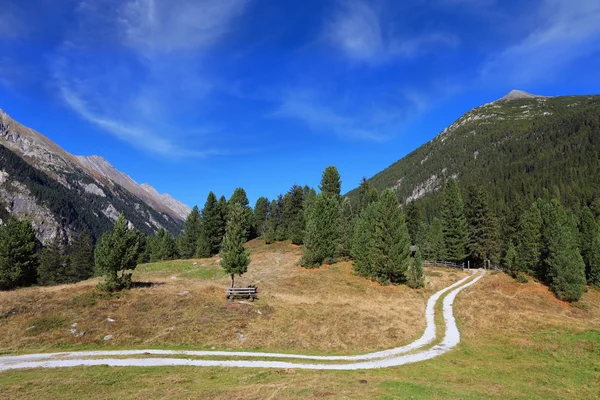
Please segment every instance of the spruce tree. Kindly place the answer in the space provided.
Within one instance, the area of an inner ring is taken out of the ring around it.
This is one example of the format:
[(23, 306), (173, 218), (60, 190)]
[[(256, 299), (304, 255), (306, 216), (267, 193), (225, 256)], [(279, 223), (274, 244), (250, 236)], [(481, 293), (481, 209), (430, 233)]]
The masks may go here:
[[(94, 274), (94, 246), (91, 234), (88, 229), (83, 229), (75, 238), (70, 247), (69, 255), (71, 267), (76, 277), (77, 281), (85, 280), (91, 278)], [(138, 232), (141, 241), (145, 241), (145, 238), (141, 232)]]
[(247, 267), (250, 262), (249, 252), (243, 246), (246, 240), (246, 212), (243, 205), (234, 202), (229, 209), (229, 219), (226, 230), (221, 249), (221, 265), (225, 272), (230, 275), (232, 280), (231, 287), (234, 287), (234, 281), (235, 275), (241, 276), (247, 271)]
[(540, 265), (541, 261), (542, 241), (541, 231), (542, 229), (542, 220), (538, 203), (534, 202), (524, 213), (521, 218), (519, 224), (519, 228), (517, 232), (517, 238), (518, 244), (516, 250), (516, 259), (513, 267), (514, 271), (512, 274), (515, 278), (518, 273), (529, 273), (534, 275), (543, 280), (543, 272)]
[(160, 228), (154, 237), (151, 241), (151, 262), (170, 260), (175, 259), (177, 255), (176, 246), (174, 238), (164, 228)]
[(543, 226), (542, 235), (545, 246), (545, 256), (543, 260), (546, 280), (557, 298), (567, 301), (576, 301), (583, 295), (585, 282), (585, 265), (576, 240), (576, 234), (573, 230), (569, 217), (562, 206), (557, 200), (544, 203), (542, 211)]
[(364, 177), (363, 177), (359, 186), (358, 191), (358, 196), (359, 210), (361, 211), (366, 209), (368, 205), (373, 202), (371, 197), (372, 189), (374, 189), (368, 180)]
[(496, 265), (499, 261), (500, 246), (499, 241), (499, 227), (495, 216), (489, 206), (487, 196), (484, 190), (479, 186), (470, 185), (467, 191), (467, 201), (465, 205), (465, 214), (467, 221), (469, 236), (468, 252), (475, 266), (484, 266), (488, 259)]
[(38, 259), (36, 251), (37, 242), (34, 230), (29, 221), (19, 221), (13, 218), (9, 218), (5, 225), (0, 226), (0, 290), (11, 289), (20, 286), (25, 286), (35, 282)]
[(337, 256), (336, 252), (338, 248), (340, 239), (339, 221), (340, 213), (340, 205), (337, 198), (320, 193), (311, 208), (310, 216), (307, 222), (303, 248), (302, 253), (301, 265), (308, 268), (318, 267), (325, 262), (331, 263), (335, 260)]
[(373, 275), (372, 259), (371, 254), (373, 246), (373, 240), (375, 232), (375, 225), (377, 218), (377, 203), (369, 203), (361, 213), (355, 224), (351, 253), (353, 260), (353, 267), (356, 272), (362, 276), (369, 277)]
[(254, 209), (253, 216), (253, 222), (254, 228), (258, 236), (264, 238), (267, 230), (267, 218), (269, 213), (269, 209), (270, 203), (266, 197), (259, 197), (256, 202)]
[(283, 210), (283, 223), (285, 227), (286, 234), (286, 238), (290, 240), (294, 244), (302, 244), (304, 235), (305, 225), (305, 220), (303, 210), (303, 201), (304, 193), (302, 187), (294, 185), (284, 197)]
[(65, 250), (64, 236), (60, 227), (56, 229), (54, 238), (48, 245), (43, 248), (40, 258), (38, 270), (38, 283), (42, 285), (55, 285), (75, 282), (78, 279), (72, 274), (70, 262)]
[(99, 241), (95, 251), (95, 256), (96, 270), (100, 273), (104, 275), (104, 282), (98, 285), (100, 289), (108, 291), (113, 291), (131, 287), (131, 274), (124, 271), (135, 269), (140, 250), (139, 237), (135, 230), (129, 229), (123, 214), (121, 214), (114, 225), (113, 231), (105, 233)]
[(443, 194), (443, 202), (441, 211), (444, 240), (445, 255), (448, 260), (459, 264), (465, 260), (467, 255), (468, 235), (466, 218), (464, 212), (462, 197), (459, 189), (458, 184), (454, 178), (450, 178), (445, 187)]
[[(185, 221), (183, 238), (181, 241), (181, 248), (179, 249), (181, 257), (185, 259), (189, 259), (193, 257), (197, 246), (197, 241), (200, 235), (201, 227), (201, 217), (200, 212), (197, 206), (195, 205)], [(214, 194), (211, 192), (208, 196), (212, 195), (214, 198)]]
[[(203, 248), (203, 246), (208, 246), (208, 256), (205, 251), (196, 255), (200, 257), (209, 257), (219, 253), (224, 234), (224, 228), (221, 208), (213, 192), (210, 192), (201, 214), (202, 226), (201, 224), (199, 239), (205, 242), (196, 246), (196, 250)], [(249, 210), (246, 199), (246, 210)]]
[(242, 188), (236, 188), (232, 196), (228, 202), (228, 219), (230, 218), (229, 214), (230, 214), (233, 207), (236, 203), (242, 207), (244, 217), (243, 226), (242, 226), (246, 233), (245, 232), (246, 241), (252, 238), (251, 236), (252, 230), (252, 210), (249, 206), (249, 202), (245, 190)]
[(324, 195), (339, 199), (341, 194), (341, 182), (339, 172), (335, 166), (329, 166), (324, 170), (319, 188)]
[(269, 208), (269, 212), (266, 223), (266, 227), (265, 240), (266, 244), (274, 243), (277, 239), (277, 218), (276, 214), (277, 210), (277, 202), (273, 199)]
[(422, 258), (421, 254), (418, 249), (414, 257), (409, 258), (407, 266), (406, 273), (407, 285), (412, 288), (415, 289), (423, 287), (425, 278), (424, 273), (422, 266)]
[(443, 225), (440, 219), (436, 217), (433, 220), (430, 227), (427, 238), (429, 249), (429, 255), (425, 257), (428, 259), (437, 261), (446, 259), (445, 245), (444, 238)]
[(586, 268), (586, 279), (588, 284), (600, 287), (600, 226), (596, 221), (593, 213), (588, 207), (584, 207), (581, 213), (580, 232), (580, 246), (581, 252)]
[(214, 255), (211, 241), (204, 229), (202, 229), (199, 237), (197, 243), (197, 247), (195, 253), (195, 257), (200, 258), (208, 258)]
[(345, 197), (342, 201), (340, 220), (340, 240), (338, 254), (341, 257), (346, 258), (350, 256), (354, 237), (354, 228), (356, 220), (351, 200)]
[(406, 224), (404, 215), (401, 210), (396, 196), (393, 190), (388, 189), (381, 196), (377, 204), (377, 213), (371, 251), (373, 275), (378, 281), (386, 283), (400, 283), (406, 281), (406, 273), (407, 265), (410, 255), (410, 238)]
[(276, 234), (275, 236), (277, 241), (283, 241), (288, 239), (287, 234), (287, 228), (284, 221), (284, 216), (285, 200), (284, 196), (280, 194), (278, 197), (276, 204), (274, 215), (276, 223)]
[(412, 201), (407, 204), (405, 209), (406, 217), (406, 222), (412, 244), (416, 244), (417, 240), (418, 231), (421, 224), (424, 220), (424, 211), (421, 203)]

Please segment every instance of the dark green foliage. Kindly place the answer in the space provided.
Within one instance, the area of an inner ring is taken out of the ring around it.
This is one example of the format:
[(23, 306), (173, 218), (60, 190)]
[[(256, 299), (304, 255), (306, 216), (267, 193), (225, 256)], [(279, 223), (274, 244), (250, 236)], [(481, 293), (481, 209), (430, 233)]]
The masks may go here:
[(371, 254), (375, 230), (375, 226), (378, 214), (377, 203), (369, 203), (361, 213), (355, 224), (351, 253), (354, 260), (353, 265), (354, 269), (362, 276), (368, 277), (372, 276), (373, 272)]
[(339, 247), (337, 252), (340, 257), (346, 258), (350, 256), (354, 235), (354, 230), (356, 219), (351, 200), (345, 197), (342, 201), (340, 220), (340, 238)]
[(401, 210), (395, 193), (391, 190), (386, 190), (381, 196), (377, 204), (377, 216), (375, 222), (375, 228), (373, 236), (371, 256), (372, 260), (372, 274), (375, 279), (381, 282), (388, 283), (400, 283), (406, 281), (406, 274), (407, 264), (410, 254), (410, 237), (408, 233), (404, 216)]
[(324, 195), (332, 197), (337, 199), (340, 198), (341, 190), (341, 182), (339, 172), (335, 166), (329, 166), (324, 170), (319, 188)]
[(542, 220), (538, 203), (534, 202), (529, 209), (525, 211), (520, 220), (517, 238), (518, 245), (516, 249), (516, 259), (511, 271), (515, 278), (518, 272), (532, 274), (543, 280), (544, 278), (544, 272), (541, 265), (542, 239), (541, 231), (542, 229)]
[(280, 194), (278, 197), (274, 211), (272, 210), (273, 215), (275, 219), (276, 225), (275, 236), (277, 241), (283, 241), (287, 239), (287, 231), (286, 226), (284, 222), (284, 214), (285, 200), (284, 196)]
[(242, 188), (236, 188), (232, 196), (228, 202), (228, 216), (227, 218), (229, 221), (231, 210), (236, 203), (241, 206), (243, 211), (244, 219), (242, 226), (246, 233), (245, 234), (246, 240), (251, 239), (252, 229), (252, 218), (253, 220), (252, 210), (249, 206), (249, 202), (245, 190)]
[(584, 207), (581, 214), (580, 231), (579, 239), (581, 252), (586, 268), (586, 277), (587, 283), (591, 285), (600, 286), (600, 227), (595, 218), (592, 212), (588, 207)]
[(416, 244), (417, 240), (418, 231), (421, 224), (424, 220), (424, 212), (421, 203), (416, 202), (412, 201), (407, 204), (405, 209), (407, 226), (411, 239), (411, 243)]
[(444, 199), (441, 211), (441, 216), (444, 238), (445, 258), (449, 261), (460, 263), (464, 261), (467, 255), (468, 235), (468, 228), (466, 218), (464, 212), (462, 197), (457, 183), (454, 178), (450, 178), (448, 181), (444, 190)]
[(54, 239), (43, 249), (40, 258), (38, 270), (38, 283), (42, 285), (53, 285), (77, 282), (78, 278), (71, 267), (71, 261), (65, 250), (65, 241), (62, 229), (57, 228)]
[(270, 203), (266, 197), (259, 197), (256, 202), (254, 209), (253, 216), (253, 221), (254, 229), (258, 237), (264, 238), (267, 231), (267, 219), (269, 212)]
[(424, 272), (422, 266), (422, 257), (420, 251), (417, 251), (414, 258), (409, 258), (406, 271), (407, 285), (414, 289), (420, 288), (424, 286)]
[(329, 263), (334, 262), (337, 256), (336, 252), (338, 248), (340, 239), (339, 219), (340, 217), (340, 205), (337, 198), (320, 193), (311, 208), (310, 216), (307, 222), (303, 248), (302, 249), (302, 258), (300, 262), (302, 266), (309, 268), (317, 267), (326, 262)]
[(206, 233), (207, 232), (203, 229), (197, 241), (197, 245), (195, 253), (195, 257), (200, 258), (208, 258), (215, 254), (213, 252), (210, 239)]
[[(197, 243), (196, 251), (198, 257), (209, 257), (219, 253), (225, 230), (225, 221), (223, 218), (222, 210), (214, 194), (210, 191), (203, 209), (201, 218), (202, 222), (199, 240), (205, 243)], [(249, 226), (250, 220), (248, 219), (250, 210), (246, 199), (244, 208), (246, 215), (247, 229), (250, 230)], [(208, 252), (204, 251), (198, 254), (198, 249), (207, 248)], [(239, 201), (243, 202), (243, 198)]]
[(250, 262), (249, 252), (243, 246), (246, 240), (246, 211), (242, 205), (238, 203), (234, 203), (230, 205), (229, 214), (229, 220), (226, 228), (226, 232), (223, 241), (221, 251), (221, 263), (222, 267), (227, 274), (231, 275), (232, 281), (231, 287), (234, 287), (234, 279), (235, 275), (241, 276), (245, 273)]
[(304, 192), (301, 186), (294, 185), (284, 197), (283, 212), (283, 223), (285, 231), (285, 237), (290, 240), (294, 244), (302, 244), (303, 242), (305, 226), (305, 219), (303, 205)]
[(585, 265), (580, 253), (576, 239), (576, 233), (573, 229), (570, 217), (558, 201), (554, 200), (550, 202), (544, 202), (541, 208), (542, 222), (542, 237), (545, 248), (543, 252), (543, 261), (546, 280), (556, 296), (560, 299), (568, 301), (577, 301), (582, 295), (584, 291), (585, 279)]
[(274, 243), (277, 239), (277, 234), (278, 218), (276, 214), (277, 210), (277, 203), (274, 199), (270, 205), (269, 209), (269, 213), (267, 217), (266, 224), (265, 242), (268, 244)]
[(429, 226), (422, 222), (419, 232), (417, 245), (421, 251), (422, 256), (427, 260), (436, 261), (445, 260), (444, 239), (443, 228), (441, 220), (436, 217)]
[(373, 186), (364, 176), (361, 181), (360, 185), (358, 189), (358, 206), (360, 211), (365, 210), (369, 204), (376, 202), (378, 198), (378, 194), (377, 190)]
[[(185, 222), (183, 235), (178, 248), (180, 256), (185, 259), (189, 259), (193, 257), (195, 253), (199, 236), (202, 228), (202, 224), (200, 212), (197, 206), (194, 206), (187, 218)], [(216, 204), (216, 198), (214, 198), (214, 194), (211, 192), (208, 197), (212, 196)]]
[[(83, 231), (76, 235), (74, 241), (69, 247), (69, 257), (72, 270), (76, 278), (74, 279), (77, 281), (85, 280), (91, 278), (94, 274), (95, 265), (94, 260), (94, 245), (91, 234), (88, 230), (84, 229)], [(145, 237), (141, 232), (137, 231), (142, 247), (145, 243)]]
[(29, 221), (21, 221), (11, 218), (4, 225), (0, 226), (0, 290), (12, 289), (16, 287), (29, 285), (35, 282), (36, 276), (36, 269), (38, 265), (38, 258), (36, 252), (36, 240), (35, 233)]
[(107, 291), (113, 291), (131, 287), (131, 274), (124, 271), (135, 269), (140, 251), (139, 235), (132, 229), (128, 229), (127, 222), (122, 213), (115, 223), (113, 231), (105, 233), (99, 241), (95, 250), (95, 257), (96, 269), (99, 273), (104, 275), (104, 282), (99, 285), (99, 289)]
[(150, 239), (150, 261), (152, 262), (168, 260), (172, 260), (177, 257), (177, 253), (175, 241), (171, 234), (162, 228), (161, 227), (154, 237)]
[(505, 256), (504, 263), (507, 272), (513, 277), (522, 283), (526, 283), (527, 279), (524, 272), (518, 264), (518, 253), (517, 248), (511, 244), (508, 249)]
[(168, 216), (164, 216), (141, 201), (134, 195), (119, 186), (114, 186), (111, 191), (105, 190), (106, 198), (87, 193), (80, 188), (84, 185), (95, 183), (88, 173), (82, 170), (75, 173), (63, 175), (71, 189), (28, 164), (20, 157), (0, 144), (0, 164), (3, 170), (8, 173), (11, 179), (23, 183), (38, 203), (48, 208), (63, 227), (78, 232), (84, 229), (88, 229), (94, 238), (98, 238), (105, 232), (111, 230), (113, 223), (103, 212), (110, 205), (123, 212), (127, 219), (146, 234), (153, 234), (153, 228), (147, 225), (148, 215), (162, 224), (166, 229), (175, 234), (179, 233), (182, 225)]
[(496, 217), (489, 206), (486, 192), (480, 186), (470, 185), (467, 191), (467, 201), (465, 205), (465, 214), (468, 226), (469, 238), (468, 251), (470, 255), (469, 257), (475, 267), (483, 267), (488, 259), (495, 265), (499, 264), (500, 251), (499, 226)]

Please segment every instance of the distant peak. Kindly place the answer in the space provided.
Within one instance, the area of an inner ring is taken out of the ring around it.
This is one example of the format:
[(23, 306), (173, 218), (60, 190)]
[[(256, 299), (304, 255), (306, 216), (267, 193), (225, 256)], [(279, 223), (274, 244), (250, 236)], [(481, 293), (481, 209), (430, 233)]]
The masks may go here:
[(508, 101), (520, 99), (542, 98), (546, 96), (536, 95), (520, 90), (513, 89), (506, 95), (500, 99), (498, 100), (503, 100)]

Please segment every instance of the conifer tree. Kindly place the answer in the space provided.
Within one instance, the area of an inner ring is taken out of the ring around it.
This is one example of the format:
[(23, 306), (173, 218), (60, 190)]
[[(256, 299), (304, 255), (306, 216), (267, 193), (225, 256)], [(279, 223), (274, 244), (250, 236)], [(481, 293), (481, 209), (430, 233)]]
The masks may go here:
[(342, 201), (340, 220), (340, 245), (338, 251), (338, 255), (345, 258), (350, 256), (354, 237), (354, 228), (356, 220), (351, 200), (345, 197)]
[(98, 285), (100, 289), (108, 291), (113, 291), (131, 287), (131, 274), (124, 271), (135, 269), (140, 250), (139, 237), (135, 230), (129, 229), (123, 214), (121, 214), (114, 225), (113, 231), (105, 233), (99, 241), (95, 251), (95, 256), (96, 270), (100, 273), (104, 275), (104, 282)]
[[(154, 237), (151, 241), (151, 259), (150, 261), (154, 262), (159, 261), (170, 260), (175, 259), (177, 254), (176, 249), (175, 241), (171, 234), (167, 232), (164, 228), (160, 228)], [(139, 246), (139, 239), (138, 241), (138, 248)]]
[(302, 253), (301, 265), (308, 268), (318, 267), (325, 262), (333, 262), (337, 256), (336, 252), (339, 246), (340, 234), (339, 226), (340, 206), (337, 198), (320, 193), (317, 197), (311, 209), (310, 217), (307, 222), (306, 231)]
[(381, 282), (388, 283), (400, 283), (406, 281), (406, 273), (407, 265), (410, 255), (410, 239), (407, 228), (404, 215), (401, 210), (396, 196), (393, 190), (388, 189), (381, 196), (377, 204), (377, 214), (372, 244), (372, 268), (374, 277)]
[[(202, 224), (200, 230), (199, 241), (201, 240), (205, 242), (201, 244), (197, 243), (196, 250), (203, 249), (206, 245), (208, 249), (208, 255), (204, 250), (196, 255), (200, 257), (209, 257), (218, 253), (223, 239), (225, 226), (223, 225), (222, 212), (220, 206), (213, 192), (210, 192), (208, 196), (201, 215)], [(246, 200), (245, 210), (248, 212), (247, 199)]]
[(499, 261), (500, 246), (499, 243), (499, 227), (495, 216), (489, 206), (487, 196), (481, 187), (472, 185), (467, 189), (468, 195), (465, 210), (469, 235), (469, 240), (468, 249), (471, 259), (476, 266), (484, 266), (486, 260), (490, 260), (496, 265)]
[(408, 259), (407, 269), (406, 271), (407, 285), (414, 289), (420, 288), (424, 286), (424, 272), (422, 266), (422, 258), (421, 254), (418, 249), (414, 258), (412, 257)]
[(373, 240), (375, 232), (375, 225), (377, 218), (377, 203), (369, 203), (361, 213), (355, 224), (351, 254), (354, 260), (353, 265), (354, 270), (362, 276), (369, 277), (373, 275), (372, 259), (371, 255), (373, 244)]
[(276, 234), (275, 236), (277, 241), (283, 241), (288, 239), (286, 226), (284, 222), (284, 213), (285, 203), (284, 196), (280, 194), (278, 197), (276, 204), (274, 215), (276, 223)]
[(516, 250), (516, 259), (514, 263), (514, 271), (513, 275), (515, 278), (518, 272), (534, 274), (540, 279), (544, 279), (541, 267), (542, 238), (541, 234), (542, 226), (542, 220), (538, 203), (534, 202), (524, 213), (521, 218), (519, 224), (519, 228), (517, 232), (517, 238), (518, 244)]
[(265, 239), (266, 244), (274, 243), (277, 239), (277, 219), (276, 215), (277, 209), (277, 202), (273, 199), (269, 208), (269, 214), (267, 218), (266, 228)]
[(562, 206), (557, 200), (544, 203), (542, 210), (543, 229), (542, 235), (545, 246), (545, 256), (543, 260), (546, 279), (554, 294), (560, 299), (568, 301), (577, 301), (582, 295), (584, 291), (585, 279), (585, 265), (580, 253), (576, 239), (576, 232), (573, 232), (569, 217)]
[(308, 186), (305, 186), (303, 189), (304, 194), (303, 195), (303, 209), (305, 222), (309, 219), (311, 208), (315, 201), (317, 196), (315, 189)]
[(9, 218), (5, 225), (0, 226), (0, 290), (11, 289), (20, 286), (25, 286), (35, 282), (38, 259), (36, 251), (37, 242), (34, 230), (29, 221), (19, 221), (13, 218)]
[(363, 177), (359, 186), (358, 191), (358, 196), (359, 210), (361, 211), (366, 209), (368, 205), (373, 202), (371, 197), (372, 189), (374, 189), (368, 180), (364, 177)]
[(245, 234), (246, 240), (251, 239), (252, 217), (252, 210), (249, 206), (249, 202), (245, 190), (242, 188), (236, 188), (232, 196), (228, 202), (228, 219), (230, 218), (229, 214), (234, 204), (238, 204), (242, 207), (244, 218), (243, 227), (246, 233)]
[(241, 276), (247, 271), (247, 267), (250, 262), (249, 252), (243, 246), (246, 240), (246, 212), (243, 205), (234, 202), (229, 209), (229, 219), (221, 250), (221, 265), (225, 272), (230, 275), (232, 280), (231, 287), (234, 287), (234, 281), (235, 275)]
[(305, 220), (303, 210), (303, 201), (304, 193), (302, 188), (295, 184), (284, 197), (283, 220), (283, 224), (285, 225), (286, 237), (294, 244), (302, 244), (304, 235), (305, 225)]
[(504, 264), (508, 273), (515, 278), (518, 282), (525, 283), (528, 281), (527, 278), (518, 263), (518, 249), (514, 245), (510, 244), (506, 253), (504, 261)]
[(339, 199), (341, 192), (341, 182), (339, 172), (335, 166), (329, 166), (324, 170), (319, 188), (324, 195)]
[(443, 194), (443, 202), (441, 212), (444, 237), (444, 243), (445, 255), (448, 261), (459, 263), (463, 262), (466, 258), (466, 254), (468, 242), (468, 235), (466, 217), (465, 219), (462, 197), (457, 183), (454, 178), (450, 178), (445, 187)]
[[(179, 249), (181, 257), (185, 259), (189, 259), (193, 257), (197, 246), (197, 242), (200, 235), (201, 227), (202, 224), (200, 212), (197, 206), (195, 205), (185, 221), (183, 238), (181, 241), (181, 248)], [(214, 194), (211, 192), (208, 196), (212, 195), (214, 198)]]
[(60, 227), (55, 230), (55, 236), (49, 244), (43, 248), (40, 258), (38, 270), (38, 283), (42, 285), (54, 285), (75, 282), (76, 278), (71, 273), (69, 260), (65, 251), (64, 236)]
[(426, 257), (431, 260), (435, 260), (436, 261), (446, 259), (445, 245), (444, 238), (443, 225), (440, 219), (436, 217), (432, 220), (431, 226), (428, 233), (428, 244), (430, 253)]
[(406, 206), (405, 213), (406, 211), (406, 222), (412, 244), (416, 244), (417, 240), (417, 235), (421, 224), (424, 220), (424, 211), (421, 203), (418, 203), (414, 201), (410, 201)]
[(195, 257), (200, 258), (208, 258), (214, 255), (212, 248), (211, 241), (206, 233), (205, 229), (202, 229), (199, 237), (197, 243), (197, 247), (195, 253)]
[(586, 268), (586, 279), (588, 284), (600, 287), (600, 226), (596, 221), (592, 212), (588, 207), (584, 207), (581, 213), (580, 232), (580, 244), (581, 252)]
[[(94, 274), (94, 246), (91, 234), (89, 230), (83, 229), (75, 238), (70, 247), (69, 255), (71, 267), (75, 276), (77, 281), (85, 280), (91, 278)], [(139, 232), (140, 240), (145, 242), (145, 236)]]
[(253, 216), (253, 221), (254, 228), (258, 236), (264, 238), (267, 230), (267, 218), (269, 213), (269, 209), (270, 203), (266, 197), (259, 197), (256, 202), (254, 209)]

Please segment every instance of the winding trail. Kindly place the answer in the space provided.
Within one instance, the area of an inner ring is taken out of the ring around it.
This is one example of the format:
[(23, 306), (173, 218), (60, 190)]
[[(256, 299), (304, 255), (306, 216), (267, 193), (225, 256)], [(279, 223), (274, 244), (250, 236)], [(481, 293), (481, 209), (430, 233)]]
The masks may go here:
[[(482, 278), (486, 271), (480, 270), (476, 277), (472, 276), (464, 278), (432, 295), (428, 300), (426, 308), (426, 327), (422, 337), (407, 345), (387, 350), (365, 354), (348, 356), (318, 356), (278, 353), (251, 352), (206, 351), (152, 350), (129, 350), (46, 353), (0, 357), (0, 371), (5, 370), (42, 367), (49, 368), (102, 365), (117, 366), (193, 366), (216, 367), (271, 368), (283, 369), (346, 370), (371, 369), (393, 367), (430, 359), (448, 352), (460, 342), (460, 336), (453, 313), (453, 302), (457, 294), (463, 289), (472, 285)], [(300, 363), (284, 361), (242, 360), (204, 360), (184, 358), (92, 358), (88, 357), (110, 357), (135, 356), (138, 355), (175, 355), (199, 357), (228, 357), (294, 359), (321, 361), (345, 361), (345, 363), (326, 364), (312, 363)], [(445, 323), (445, 335), (439, 344), (426, 348), (436, 339), (435, 306), (441, 296), (452, 290), (443, 300), (443, 316)]]

